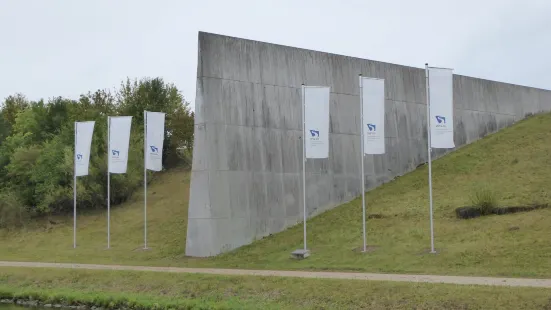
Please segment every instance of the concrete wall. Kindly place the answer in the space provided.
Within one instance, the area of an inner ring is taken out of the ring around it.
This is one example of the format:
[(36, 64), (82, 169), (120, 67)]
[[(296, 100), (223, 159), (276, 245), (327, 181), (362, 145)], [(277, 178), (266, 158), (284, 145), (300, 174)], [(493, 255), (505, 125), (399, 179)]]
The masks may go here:
[[(195, 135), (186, 252), (190, 256), (212, 256), (250, 243), (256, 239), (277, 232), (302, 221), (302, 199), (301, 84), (330, 86), (330, 159), (308, 160), (306, 167), (307, 214), (311, 216), (354, 198), (361, 194), (360, 169), (360, 116), (358, 75), (385, 79), (386, 99), (386, 155), (365, 156), (366, 187), (370, 189), (414, 169), (427, 161), (425, 86), (424, 69), (403, 66), (199, 32), (199, 53), (197, 79)], [(528, 114), (551, 110), (551, 92), (532, 88), (454, 75), (454, 101), (455, 141), (457, 146), (467, 144), (520, 120)], [(452, 150), (435, 150), (435, 158)]]

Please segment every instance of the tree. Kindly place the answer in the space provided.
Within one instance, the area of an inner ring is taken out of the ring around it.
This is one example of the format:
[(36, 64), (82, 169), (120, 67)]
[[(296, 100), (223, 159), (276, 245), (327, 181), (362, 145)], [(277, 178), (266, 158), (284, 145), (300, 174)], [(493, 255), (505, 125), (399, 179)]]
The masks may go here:
[[(143, 183), (143, 110), (157, 111), (166, 113), (163, 165), (165, 169), (188, 163), (193, 143), (193, 132), (194, 114), (190, 111), (189, 104), (175, 85), (165, 82), (159, 78), (146, 78), (139, 80), (126, 80), (114, 93), (104, 90), (99, 90), (81, 95), (77, 101), (61, 97), (55, 97), (48, 100), (29, 101), (21, 94), (7, 97), (0, 110), (0, 197), (10, 197), (10, 208), (17, 211), (21, 204), (29, 211), (39, 214), (60, 213), (72, 210), (72, 194), (74, 135), (74, 121), (96, 120), (92, 142), (88, 177), (78, 179), (78, 203), (80, 208), (100, 208), (106, 206), (106, 160), (107, 116), (126, 115), (133, 117), (128, 167), (128, 173), (120, 175), (113, 175), (111, 179), (111, 201), (113, 206), (126, 200)], [(181, 155), (181, 148), (188, 150), (187, 154)]]

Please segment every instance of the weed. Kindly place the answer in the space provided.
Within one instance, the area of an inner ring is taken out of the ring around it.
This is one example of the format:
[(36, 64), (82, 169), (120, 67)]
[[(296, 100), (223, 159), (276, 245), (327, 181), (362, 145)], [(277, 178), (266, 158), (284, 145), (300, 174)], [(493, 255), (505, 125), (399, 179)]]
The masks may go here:
[(494, 209), (498, 207), (498, 197), (496, 192), (486, 187), (482, 187), (475, 191), (471, 196), (471, 204), (475, 207), (479, 208), (482, 215), (486, 215), (491, 214)]

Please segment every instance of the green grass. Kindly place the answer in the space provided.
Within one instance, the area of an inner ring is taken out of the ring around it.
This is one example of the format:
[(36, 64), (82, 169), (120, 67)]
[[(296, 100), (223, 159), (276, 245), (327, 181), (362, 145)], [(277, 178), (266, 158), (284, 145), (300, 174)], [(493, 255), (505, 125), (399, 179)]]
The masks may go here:
[(70, 303), (83, 302), (103, 305), (127, 303), (149, 307), (157, 304), (166, 308), (174, 308), (188, 306), (201, 306), (205, 309), (212, 307), (239, 309), (451, 309), (549, 309), (551, 290), (536, 288), (517, 288), (435, 284), (419, 284), (348, 280), (329, 280), (255, 277), (230, 277), (188, 274), (174, 274), (147, 272), (64, 270), (5, 268), (0, 268), (0, 294), (5, 295), (32, 296), (37, 299), (54, 303), (62, 301)]
[(143, 202), (140, 193), (125, 205), (112, 209), (112, 249), (106, 250), (106, 217), (103, 212), (79, 217), (78, 248), (72, 249), (72, 222), (70, 217), (57, 219), (63, 223), (48, 228), (43, 223), (21, 231), (0, 233), (0, 260), (41, 261), (204, 267), (226, 267), (276, 269), (347, 270), (375, 272), (538, 277), (551, 277), (550, 209), (499, 216), (494, 215), (468, 220), (455, 219), (454, 209), (471, 203), (470, 199), (477, 189), (484, 188), (496, 193), (500, 205), (521, 205), (551, 202), (551, 113), (528, 119), (435, 161), (433, 165), (434, 218), (437, 255), (426, 254), (430, 244), (428, 208), (427, 167), (423, 167), (367, 193), (368, 213), (382, 214), (384, 218), (367, 220), (368, 243), (376, 249), (366, 255), (353, 250), (362, 245), (361, 205), (358, 199), (317, 216), (308, 222), (308, 243), (313, 255), (304, 261), (290, 260), (290, 252), (302, 246), (302, 225), (297, 226), (229, 253), (208, 259), (188, 258), (184, 256), (189, 184), (189, 173), (173, 171), (161, 174), (150, 188), (149, 217), (149, 251), (142, 251), (143, 231)]

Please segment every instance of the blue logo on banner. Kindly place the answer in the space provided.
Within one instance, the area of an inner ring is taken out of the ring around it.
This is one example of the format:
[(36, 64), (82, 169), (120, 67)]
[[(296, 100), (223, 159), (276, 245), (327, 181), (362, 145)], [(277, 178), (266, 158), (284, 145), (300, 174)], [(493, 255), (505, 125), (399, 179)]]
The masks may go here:
[(120, 152), (117, 150), (112, 150), (112, 155), (115, 156), (119, 156)]
[(158, 148), (155, 146), (152, 145), (150, 146), (151, 152), (156, 153), (158, 153)]
[(436, 119), (439, 124), (443, 124), (441, 123), (445, 124), (446, 122), (446, 118), (444, 116), (440, 116), (438, 115), (434, 117), (436, 118)]
[(312, 137), (319, 137), (319, 130), (310, 130), (310, 133)]
[(83, 154), (77, 154), (76, 158), (77, 156), (77, 160), (81, 160), (83, 156), (81, 155)]
[(368, 130), (371, 131), (376, 131), (376, 125), (374, 124), (367, 124)]

